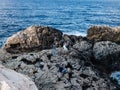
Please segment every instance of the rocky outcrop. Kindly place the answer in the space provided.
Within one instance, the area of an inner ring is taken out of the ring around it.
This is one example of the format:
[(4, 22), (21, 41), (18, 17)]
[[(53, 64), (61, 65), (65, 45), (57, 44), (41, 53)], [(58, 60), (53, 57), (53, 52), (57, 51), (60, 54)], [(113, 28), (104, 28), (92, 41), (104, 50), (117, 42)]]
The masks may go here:
[(1, 65), (0, 66), (0, 90), (38, 90), (35, 84), (33, 84), (35, 83), (31, 81), (33, 80), (29, 80), (31, 79), (26, 76), (16, 72), (12, 70), (6, 68)]
[[(120, 58), (119, 60), (120, 54), (120, 46), (118, 43), (110, 42), (112, 41), (119, 42), (119, 27), (115, 28), (114, 29), (106, 26), (94, 26), (89, 29), (88, 34), (86, 39), (86, 37), (71, 35), (66, 35), (66, 34), (62, 36), (61, 32), (55, 29), (48, 27), (37, 26), (33, 26), (28, 28), (24, 31), (18, 33), (9, 38), (6, 43), (4, 49), (6, 50), (2, 51), (0, 49), (0, 63), (5, 66), (18, 72), (29, 76), (35, 83), (39, 89), (40, 90), (115, 90), (120, 89), (120, 88), (116, 83), (114, 84), (111, 80), (110, 74), (114, 71), (120, 71)], [(51, 49), (47, 49), (45, 48), (51, 48), (54, 41), (56, 45), (57, 43), (58, 48), (56, 49), (57, 55), (53, 55), (53, 50)], [(65, 50), (62, 48), (65, 41), (66, 43), (68, 40), (69, 46), (69, 50)], [(30, 50), (33, 52), (16, 53), (17, 52), (29, 51)], [(15, 43), (18, 43), (18, 41), (21, 42), (18, 46)], [(14, 42), (14, 43), (10, 44), (10, 42)], [(36, 32), (40, 32), (38, 33), (36, 35)], [(106, 40), (110, 40), (111, 41), (106, 41)], [(36, 50), (37, 48), (37, 51), (33, 51)], [(43, 49), (47, 50), (41, 50)], [(45, 34), (45, 39), (44, 37)], [(116, 35), (115, 37), (113, 36)]]
[(119, 45), (115, 43), (113, 43), (109, 41), (104, 41), (100, 42), (96, 42), (94, 45), (93, 50), (93, 54), (97, 63), (95, 64), (99, 63), (99, 66), (101, 63), (101, 65), (104, 69), (107, 68), (106, 71), (108, 71), (108, 72), (112, 70), (114, 70), (114, 71), (118, 69), (119, 71), (120, 69), (119, 67), (120, 63), (120, 57), (119, 59), (120, 55), (120, 45)]
[(110, 41), (120, 43), (120, 27), (110, 28), (112, 27), (106, 26), (92, 26), (92, 27), (88, 29), (87, 36), (88, 39), (96, 41)]
[[(91, 44), (84, 41), (79, 44), (80, 45), (86, 44), (87, 48), (82, 46), (81, 45), (80, 50), (77, 50), (72, 48), (67, 52), (62, 49), (64, 48), (57, 48), (57, 55), (55, 56), (52, 55), (52, 50), (43, 50), (39, 52), (33, 52), (20, 55), (21, 54), (15, 54), (15, 56), (14, 55), (11, 57), (15, 57), (17, 58), (11, 58), (11, 60), (6, 60), (1, 61), (2, 64), (7, 67), (29, 76), (36, 84), (39, 89), (40, 90), (112, 90), (113, 86), (115, 86), (110, 83), (109, 79), (102, 78), (99, 74), (100, 74), (94, 67), (90, 61), (89, 56), (89, 54), (87, 57), (87, 52), (89, 52), (91, 48)], [(59, 67), (63, 64), (64, 64), (66, 69), (67, 69), (67, 73), (63, 73), (59, 71)], [(78, 48), (80, 48), (76, 45), (73, 47)], [(82, 50), (86, 51), (85, 54)]]
[(15, 53), (20, 52), (27, 51), (40, 50), (48, 48), (51, 48), (54, 41), (56, 41), (56, 44), (62, 37), (62, 32), (56, 29), (50, 27), (40, 26), (32, 26), (30, 27), (29, 27), (26, 29), (15, 34), (8, 38), (5, 44), (4, 49), (9, 52), (11, 53)]

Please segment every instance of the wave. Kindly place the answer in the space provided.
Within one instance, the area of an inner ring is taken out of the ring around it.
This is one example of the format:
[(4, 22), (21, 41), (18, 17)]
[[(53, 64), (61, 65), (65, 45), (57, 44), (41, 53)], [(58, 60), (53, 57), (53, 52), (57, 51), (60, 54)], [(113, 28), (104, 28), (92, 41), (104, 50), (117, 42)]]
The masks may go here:
[(74, 35), (79, 36), (83, 36), (84, 37), (88, 34), (81, 32), (77, 31), (74, 31), (70, 32), (63, 32), (63, 34)]

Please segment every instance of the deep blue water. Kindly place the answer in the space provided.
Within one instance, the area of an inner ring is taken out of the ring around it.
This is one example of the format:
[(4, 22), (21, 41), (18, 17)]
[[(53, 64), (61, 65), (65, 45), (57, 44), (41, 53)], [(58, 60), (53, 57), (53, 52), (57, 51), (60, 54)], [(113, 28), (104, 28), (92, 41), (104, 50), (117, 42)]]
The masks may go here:
[(108, 25), (112, 27), (116, 26), (120, 26), (120, 0), (0, 0), (0, 46), (5, 42), (6, 38), (19, 31), (32, 25), (40, 25), (51, 26), (60, 30), (64, 33), (81, 35), (85, 35), (87, 31), (88, 28), (93, 25), (99, 25), (97, 24), (104, 25)]

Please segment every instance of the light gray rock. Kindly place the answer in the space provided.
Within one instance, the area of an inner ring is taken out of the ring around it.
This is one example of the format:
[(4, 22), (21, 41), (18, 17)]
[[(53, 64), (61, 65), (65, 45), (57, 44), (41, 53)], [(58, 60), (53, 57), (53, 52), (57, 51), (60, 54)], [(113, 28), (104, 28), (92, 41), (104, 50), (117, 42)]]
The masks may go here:
[(77, 42), (74, 46), (73, 44), (73, 48), (74, 48), (80, 51), (84, 51), (88, 50), (92, 48), (92, 44), (86, 41), (82, 41), (78, 43)]
[(0, 65), (0, 90), (38, 90), (36, 86), (32, 80), (26, 76), (16, 72), (12, 70), (6, 68)]
[[(103, 41), (101, 42), (97, 42), (94, 44), (93, 51), (95, 58), (95, 59), (100, 60), (101, 60), (109, 55), (113, 56), (111, 55), (119, 52), (120, 52), (120, 45), (117, 44), (109, 41)], [(117, 57), (116, 56), (116, 58), (117, 58)], [(114, 59), (115, 59), (115, 58), (114, 57)]]

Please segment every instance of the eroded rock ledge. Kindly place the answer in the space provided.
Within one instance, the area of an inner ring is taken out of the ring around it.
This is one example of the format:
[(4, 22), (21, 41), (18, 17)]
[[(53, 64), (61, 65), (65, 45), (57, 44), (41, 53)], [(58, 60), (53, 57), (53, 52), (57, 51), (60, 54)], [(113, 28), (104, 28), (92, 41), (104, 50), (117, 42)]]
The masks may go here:
[[(88, 28), (88, 33), (87, 37), (78, 36), (70, 35), (63, 35), (63, 37), (61, 31), (56, 31), (56, 29), (52, 29), (52, 31), (49, 31), (49, 27), (43, 27), (44, 31), (48, 33), (53, 32), (50, 34), (45, 34), (45, 38), (49, 38), (40, 43), (44, 46), (50, 47), (48, 48), (50, 49), (42, 50), (44, 48), (39, 45), (41, 44), (36, 42), (37, 40), (41, 40), (35, 39), (36, 41), (33, 41), (32, 44), (27, 44), (29, 43), (29, 39), (31, 36), (27, 38), (27, 43), (22, 43), (20, 38), (19, 40), (18, 38), (19, 34), (22, 33), (22, 34), (30, 30), (30, 31), (35, 30), (35, 31), (41, 28), (41, 27), (33, 26), (24, 31), (14, 35), (7, 40), (6, 45), (4, 48), (7, 52), (3, 51), (5, 52), (0, 53), (1, 57), (0, 56), (1, 61), (0, 63), (5, 66), (23, 74), (28, 75), (36, 84), (39, 89), (40, 90), (115, 90), (120, 89), (119, 86), (110, 79), (110, 74), (114, 71), (120, 71), (120, 56), (119, 33), (119, 28), (115, 28), (113, 32), (110, 27), (100, 26), (94, 26), (89, 29)], [(61, 73), (60, 71), (59, 73), (59, 67), (61, 64), (65, 64), (67, 69), (69, 70), (69, 72), (60, 77)], [(52, 55), (52, 51), (51, 47), (53, 44), (53, 42), (57, 42), (57, 55), (55, 56)], [(66, 40), (70, 42), (70, 50), (67, 52), (62, 48), (63, 44)], [(20, 43), (20, 46), (15, 47), (11, 47), (12, 41), (15, 43), (15, 42)], [(113, 34), (119, 35), (114, 38), (109, 39), (108, 37)], [(37, 48), (35, 47), (36, 43), (39, 47), (41, 47), (41, 49)], [(25, 52), (23, 51), (28, 51), (29, 49), (33, 51), (31, 52)], [(32, 45), (33, 49), (32, 49), (27, 46), (30, 46)], [(104, 39), (103, 38), (104, 33), (106, 33)], [(14, 42), (15, 36), (17, 41), (15, 41)], [(51, 39), (48, 37), (52, 37), (52, 40), (48, 40)], [(12, 52), (13, 53), (8, 53), (8, 52)], [(18, 52), (22, 52), (23, 53), (18, 53)], [(54, 38), (57, 37), (58, 39)], [(26, 35), (29, 36), (29, 34)], [(43, 38), (42, 35), (41, 38)], [(26, 45), (27, 49), (25, 47)], [(97, 27), (97, 32), (96, 30)], [(94, 35), (99, 35), (97, 36)]]
[(7, 52), (13, 53), (17, 53), (26, 51), (41, 50), (51, 48), (54, 41), (56, 38), (56, 42), (60, 40), (61, 40), (62, 36), (62, 32), (58, 30), (51, 27), (43, 26), (31, 26), (26, 29), (15, 34), (8, 38), (5, 44), (4, 48), (5, 48)]

